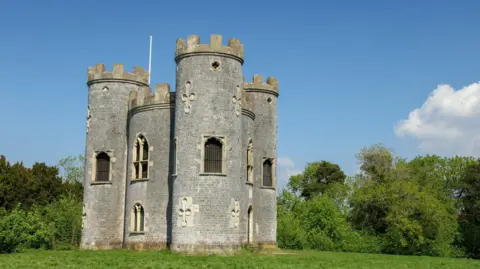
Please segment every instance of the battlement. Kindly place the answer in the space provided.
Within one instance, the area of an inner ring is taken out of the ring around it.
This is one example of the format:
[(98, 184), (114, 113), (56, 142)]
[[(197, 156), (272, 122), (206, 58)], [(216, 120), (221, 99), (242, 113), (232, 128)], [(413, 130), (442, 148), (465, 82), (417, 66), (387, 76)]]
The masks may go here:
[(250, 91), (267, 91), (272, 92), (278, 96), (279, 90), (278, 80), (274, 77), (267, 77), (266, 83), (263, 82), (263, 80), (262, 75), (256, 74), (254, 74), (252, 82), (245, 82), (243, 83), (243, 87), (247, 92)]
[(217, 53), (226, 54), (232, 56), (237, 59), (243, 63), (244, 55), (244, 45), (240, 43), (238, 39), (234, 38), (228, 39), (228, 45), (224, 46), (222, 42), (222, 36), (220, 35), (212, 34), (210, 38), (210, 44), (200, 44), (200, 37), (197, 35), (192, 35), (188, 36), (187, 41), (180, 38), (176, 40), (176, 46), (175, 59), (181, 58), (181, 56), (185, 56), (194, 53)]
[(88, 67), (88, 73), (87, 84), (89, 85), (95, 82), (102, 80), (109, 80), (114, 81), (123, 80), (141, 84), (148, 86), (148, 80), (149, 76), (148, 71), (141, 67), (135, 66), (132, 72), (124, 72), (124, 64), (114, 64), (112, 72), (105, 72), (105, 64), (97, 64), (93, 67)]
[(156, 84), (154, 92), (152, 94), (152, 89), (149, 87), (145, 87), (138, 91), (134, 91), (130, 92), (129, 99), (129, 109), (131, 109), (148, 105), (157, 104), (171, 104), (175, 102), (175, 93), (170, 92), (170, 88), (169, 84)]

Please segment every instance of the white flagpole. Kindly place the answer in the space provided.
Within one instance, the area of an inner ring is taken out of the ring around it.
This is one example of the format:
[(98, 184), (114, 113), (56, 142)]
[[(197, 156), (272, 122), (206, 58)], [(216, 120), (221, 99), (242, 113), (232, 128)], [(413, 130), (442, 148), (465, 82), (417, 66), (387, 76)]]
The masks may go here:
[(152, 34), (150, 34), (150, 43), (149, 58), (149, 65), (148, 70), (149, 74), (148, 83), (150, 85), (151, 68), (151, 64), (152, 52)]

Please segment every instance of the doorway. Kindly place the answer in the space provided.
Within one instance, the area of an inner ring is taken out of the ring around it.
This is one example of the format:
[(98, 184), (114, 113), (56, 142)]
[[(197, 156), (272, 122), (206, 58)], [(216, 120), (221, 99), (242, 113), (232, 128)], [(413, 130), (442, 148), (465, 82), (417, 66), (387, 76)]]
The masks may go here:
[(253, 242), (253, 209), (251, 205), (248, 209), (248, 217), (247, 234), (247, 238), (248, 244), (254, 243)]

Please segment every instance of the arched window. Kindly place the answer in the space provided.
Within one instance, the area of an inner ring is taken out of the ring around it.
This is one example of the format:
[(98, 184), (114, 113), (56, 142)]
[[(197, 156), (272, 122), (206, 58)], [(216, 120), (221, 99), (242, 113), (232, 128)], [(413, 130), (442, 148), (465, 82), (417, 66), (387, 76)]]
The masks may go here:
[(104, 152), (100, 152), (96, 157), (96, 174), (95, 181), (109, 181), (110, 169), (110, 156)]
[(133, 206), (131, 216), (131, 228), (130, 228), (132, 232), (143, 232), (144, 230), (144, 210), (142, 206), (142, 205), (138, 204), (138, 203)]
[(223, 151), (222, 149), (223, 145), (218, 139), (214, 138), (210, 138), (205, 142), (204, 163), (204, 172), (207, 173), (222, 173), (222, 163)]
[(254, 164), (253, 157), (253, 144), (251, 139), (247, 147), (247, 182), (252, 183), (253, 183), (253, 162)]
[(144, 179), (148, 178), (149, 147), (148, 143), (146, 139), (143, 135), (139, 135), (135, 141), (133, 155), (133, 174), (132, 172), (133, 179)]
[(273, 187), (273, 167), (272, 160), (270, 159), (266, 159), (263, 163), (263, 186), (272, 187)]

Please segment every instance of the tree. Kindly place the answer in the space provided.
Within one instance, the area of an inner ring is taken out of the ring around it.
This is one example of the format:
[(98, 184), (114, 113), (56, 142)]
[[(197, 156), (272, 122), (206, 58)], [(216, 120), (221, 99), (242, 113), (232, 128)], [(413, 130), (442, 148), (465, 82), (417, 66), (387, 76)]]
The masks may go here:
[(84, 178), (84, 167), (85, 159), (83, 155), (79, 155), (77, 156), (69, 156), (64, 158), (59, 161), (59, 166), (61, 169), (62, 175), (65, 181), (75, 182), (79, 182), (83, 184)]
[(460, 198), (462, 209), (459, 219), (460, 229), (462, 236), (462, 243), (466, 250), (468, 256), (476, 258), (480, 258), (480, 159), (474, 164), (473, 164), (468, 167), (464, 176), (461, 180), (459, 186), (461, 189), (462, 196)]
[(82, 201), (83, 197), (84, 168), (85, 158), (81, 155), (76, 156), (69, 156), (60, 160), (58, 165), (61, 169), (64, 182), (63, 187), (63, 191), (67, 196), (72, 197), (78, 201)]
[(339, 165), (326, 161), (321, 161), (319, 162), (308, 163), (303, 173), (298, 175), (292, 176), (289, 181), (288, 186), (293, 191), (301, 193), (299, 194), (306, 199), (310, 199), (316, 196), (318, 196), (324, 193), (328, 187), (335, 184), (339, 184), (343, 185), (345, 182), (346, 176), (344, 172), (340, 169)]
[[(409, 166), (411, 169), (413, 179), (417, 181), (421, 186), (427, 189), (431, 192), (435, 192), (438, 198), (446, 202), (453, 202), (452, 199), (458, 200), (462, 196), (461, 181), (464, 177), (468, 167), (476, 163), (475, 159), (471, 157), (462, 157), (458, 156), (452, 157), (441, 157), (437, 155), (428, 155), (424, 156), (418, 156), (409, 162)], [(460, 206), (458, 202), (456, 206)]]
[(391, 151), (379, 145), (362, 150), (357, 156), (363, 162), (361, 168), (363, 172), (356, 185), (350, 201), (352, 207), (351, 219), (356, 228), (384, 237), (384, 252), (389, 253), (412, 255), (420, 254), (425, 255), (445, 256), (452, 254), (452, 245), (457, 233), (457, 224), (453, 204), (440, 199), (430, 188), (422, 186), (419, 181), (414, 179), (415, 171), (406, 161), (393, 155)]

